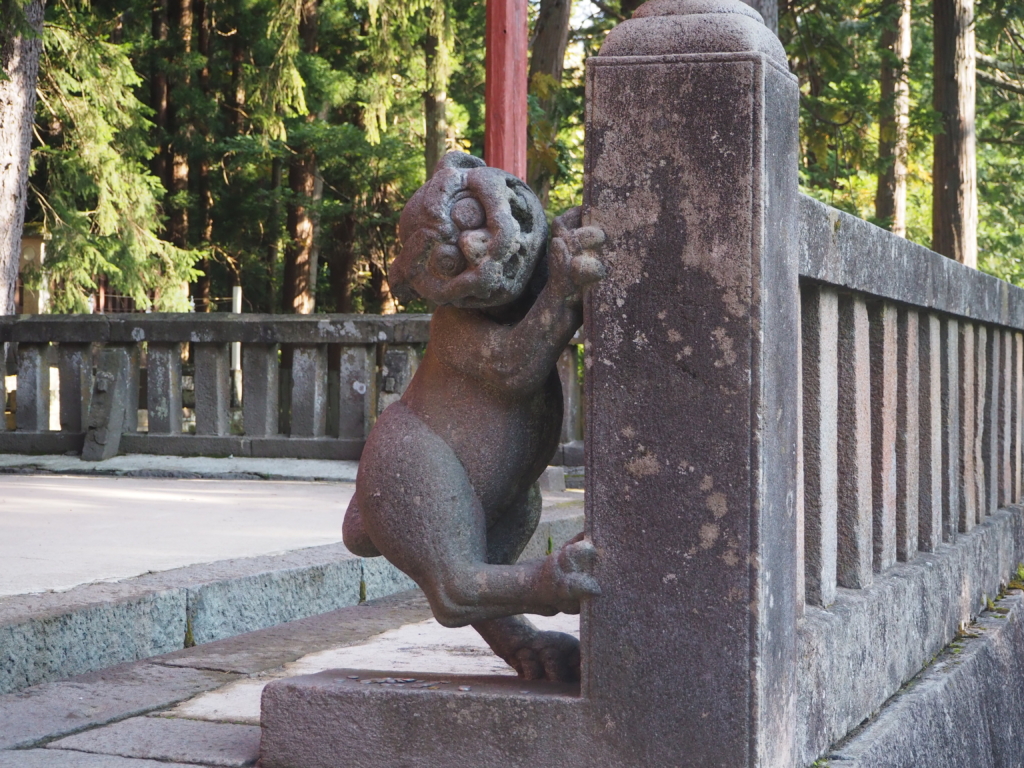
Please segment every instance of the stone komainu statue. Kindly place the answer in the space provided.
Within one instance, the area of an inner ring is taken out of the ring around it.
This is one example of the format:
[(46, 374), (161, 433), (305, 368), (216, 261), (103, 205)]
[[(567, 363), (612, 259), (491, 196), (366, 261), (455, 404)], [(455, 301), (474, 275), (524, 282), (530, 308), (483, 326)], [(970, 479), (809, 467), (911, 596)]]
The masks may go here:
[(605, 273), (594, 251), (604, 238), (600, 230), (579, 226), (580, 210), (575, 208), (554, 221), (551, 244), (541, 202), (522, 181), (469, 155), (453, 151), (443, 158), (431, 179), (411, 197), (400, 218), (401, 253), (391, 268), (392, 289), (405, 299), (417, 295), (436, 304), (425, 356), (403, 397), (382, 413), (368, 438), (360, 463), (355, 494), (344, 521), (344, 542), (351, 551), (364, 557), (383, 555), (421, 586), (439, 623), (452, 627), (471, 624), (499, 656), (527, 679), (576, 680), (579, 676), (579, 641), (563, 633), (538, 631), (522, 614), (579, 613), (581, 598), (600, 594), (591, 573), (596, 551), (582, 536), (543, 559), (516, 563), (541, 518), (541, 497), (537, 480), (557, 448), (562, 418), (562, 392), (555, 368), (557, 359), (583, 320), (582, 293)]

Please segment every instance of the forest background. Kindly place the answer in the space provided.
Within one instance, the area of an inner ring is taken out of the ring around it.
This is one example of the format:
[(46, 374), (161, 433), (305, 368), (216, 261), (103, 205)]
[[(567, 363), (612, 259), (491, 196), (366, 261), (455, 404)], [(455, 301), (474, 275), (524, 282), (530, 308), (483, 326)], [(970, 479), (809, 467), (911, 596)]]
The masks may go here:
[[(46, 232), (51, 312), (88, 312), (102, 293), (134, 309), (229, 311), (232, 286), (242, 286), (245, 312), (421, 312), (425, 306), (400, 306), (387, 286), (388, 265), (396, 254), (398, 214), (444, 151), (456, 148), (482, 156), (484, 120), (484, 1), (471, 0), (50, 0), (42, 33), (26, 230)], [(801, 184), (805, 193), (931, 246), (934, 145), (946, 131), (936, 105), (935, 55), (948, 41), (934, 40), (933, 0), (782, 0), (778, 28), (801, 86)], [(972, 27), (977, 53), (969, 72), (977, 87), (978, 267), (1024, 286), (1024, 4), (1017, 0), (977, 0)], [(640, 4), (627, 0), (531, 0), (528, 179), (553, 216), (582, 200), (584, 61), (598, 50), (605, 35)], [(10, 21), (40, 0), (0, 0), (0, 20), (10, 33), (32, 33)], [(24, 278), (33, 286), (44, 277), (30, 272)]]

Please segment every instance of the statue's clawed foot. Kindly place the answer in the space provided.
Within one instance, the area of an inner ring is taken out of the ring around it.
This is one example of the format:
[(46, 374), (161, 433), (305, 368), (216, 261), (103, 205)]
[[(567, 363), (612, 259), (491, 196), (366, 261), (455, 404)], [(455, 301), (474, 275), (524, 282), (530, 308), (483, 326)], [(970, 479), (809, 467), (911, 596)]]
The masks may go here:
[(520, 678), (528, 680), (547, 680), (563, 682), (574, 682), (580, 679), (580, 658), (579, 641), (573, 636), (559, 632), (538, 630), (522, 616), (516, 616), (483, 622), (473, 625), (498, 656), (515, 669)]

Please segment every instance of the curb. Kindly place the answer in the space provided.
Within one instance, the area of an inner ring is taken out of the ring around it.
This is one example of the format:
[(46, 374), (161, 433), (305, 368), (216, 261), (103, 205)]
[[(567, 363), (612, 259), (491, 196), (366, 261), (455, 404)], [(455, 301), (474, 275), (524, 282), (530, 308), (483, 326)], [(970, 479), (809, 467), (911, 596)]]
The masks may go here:
[[(0, 694), (15, 692), (32, 685), (86, 673), (265, 628), (393, 594), (415, 587), (414, 583), (383, 558), (364, 559), (352, 555), (339, 543), (297, 550), (283, 554), (220, 561), (147, 574), (121, 581), (83, 585), (70, 590), (0, 598)], [(538, 557), (567, 541), (583, 529), (582, 505), (576, 503), (547, 510), (523, 557)]]

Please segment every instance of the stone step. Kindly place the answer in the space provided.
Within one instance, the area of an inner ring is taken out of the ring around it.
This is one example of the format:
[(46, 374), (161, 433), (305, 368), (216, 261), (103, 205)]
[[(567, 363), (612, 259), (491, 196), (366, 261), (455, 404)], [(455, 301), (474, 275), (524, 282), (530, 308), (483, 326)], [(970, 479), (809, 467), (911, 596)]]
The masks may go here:
[[(64, 591), (0, 597), (0, 693), (13, 692), (35, 684), (75, 676), (324, 613), (409, 589), (413, 582), (382, 558), (366, 559), (353, 556), (340, 543), (305, 548), (281, 554), (232, 559), (162, 571), (116, 581), (87, 584)], [(539, 557), (582, 531), (582, 499), (548, 499), (543, 518), (523, 557)]]

